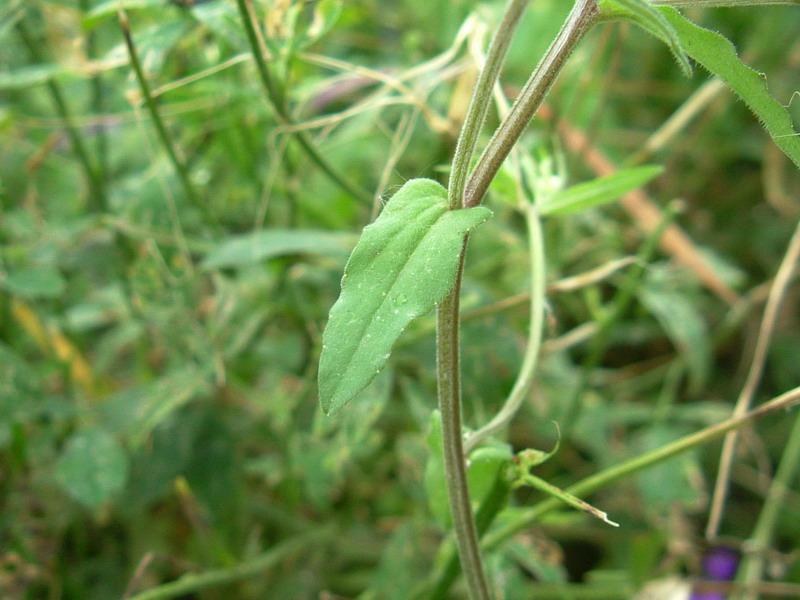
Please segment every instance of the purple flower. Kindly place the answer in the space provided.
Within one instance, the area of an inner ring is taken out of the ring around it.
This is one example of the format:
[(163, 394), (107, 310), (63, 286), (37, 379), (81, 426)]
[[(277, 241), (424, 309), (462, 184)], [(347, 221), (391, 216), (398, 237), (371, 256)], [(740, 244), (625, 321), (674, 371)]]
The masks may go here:
[(728, 581), (732, 580), (737, 570), (739, 559), (738, 553), (734, 550), (726, 547), (718, 547), (711, 550), (704, 560), (703, 565), (704, 575), (710, 579), (721, 581)]

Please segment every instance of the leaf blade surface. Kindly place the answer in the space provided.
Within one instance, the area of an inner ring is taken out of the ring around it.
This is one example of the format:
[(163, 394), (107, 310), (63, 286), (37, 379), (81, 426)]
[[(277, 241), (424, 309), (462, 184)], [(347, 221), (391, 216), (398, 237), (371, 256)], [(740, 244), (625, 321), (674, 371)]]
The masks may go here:
[(397, 338), (412, 320), (431, 311), (453, 287), (458, 264), (458, 259), (464, 236), (489, 218), (491, 212), (485, 207), (448, 211), (446, 190), (438, 183), (425, 179), (415, 179), (407, 182), (391, 199), (377, 220), (365, 228), (345, 267), (341, 294), (333, 307), (324, 333), (318, 380), (320, 400), (324, 413), (333, 414), (367, 386), (383, 367)]

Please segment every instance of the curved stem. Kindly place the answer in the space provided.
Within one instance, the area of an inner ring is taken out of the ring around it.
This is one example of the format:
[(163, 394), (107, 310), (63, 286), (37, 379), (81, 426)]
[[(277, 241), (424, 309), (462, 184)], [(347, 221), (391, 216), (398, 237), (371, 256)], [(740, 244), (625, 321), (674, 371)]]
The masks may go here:
[(176, 172), (188, 199), (201, 213), (209, 225), (214, 225), (215, 221), (208, 208), (198, 196), (191, 182), (187, 167), (178, 155), (176, 148), (159, 112), (146, 77), (130, 31), (129, 23), (126, 12), (121, 7), (118, 12), (120, 27), (122, 31), (126, 47), (133, 70), (148, 111), (159, 138)]
[[(76, 156), (81, 165), (89, 185), (90, 196), (89, 205), (93, 211), (102, 211), (106, 206), (106, 196), (103, 179), (99, 171), (92, 163), (80, 132), (73, 120), (61, 87), (52, 76), (46, 83), (49, 92)], [(19, 20), (16, 25), (17, 32), (34, 61), (38, 63), (44, 63), (45, 59), (40, 50), (37, 41), (32, 38), (23, 21)]]
[(464, 207), (470, 207), (479, 205), (491, 182), (515, 144), (523, 133), (549, 91), (568, 58), (586, 33), (594, 23), (599, 13), (597, 0), (577, 0), (557, 36), (532, 74), (513, 106), (508, 116), (497, 129), (481, 156), (467, 184), (464, 196)]
[(531, 269), (530, 318), (528, 342), (521, 369), (510, 394), (500, 411), (485, 425), (470, 435), (465, 442), (465, 450), (467, 454), (485, 438), (499, 431), (514, 417), (531, 388), (541, 347), (545, 310), (545, 290), (546, 275), (544, 242), (541, 221), (536, 206), (532, 204), (527, 207), (525, 212), (529, 238), (529, 250)]
[(489, 48), (485, 64), (480, 73), (471, 97), (463, 125), (460, 131), (453, 160), (448, 192), (451, 210), (461, 207), (470, 164), (482, 128), (488, 111), (494, 86), (497, 80), (515, 29), (530, 0), (510, 0), (501, 22)]
[(477, 530), (471, 506), (462, 439), (459, 337), (459, 297), (467, 239), (465, 239), (454, 289), (439, 305), (437, 313), (437, 368), (439, 409), (441, 413), (443, 448), (447, 486), (453, 524), (462, 570), (467, 581), (467, 589), (471, 600), (490, 600), (491, 596), (480, 552)]

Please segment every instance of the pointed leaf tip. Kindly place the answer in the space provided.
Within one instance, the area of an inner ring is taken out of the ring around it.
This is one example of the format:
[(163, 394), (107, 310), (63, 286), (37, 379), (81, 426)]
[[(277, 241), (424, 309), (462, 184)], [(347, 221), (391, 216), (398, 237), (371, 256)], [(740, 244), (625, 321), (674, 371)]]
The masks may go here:
[(446, 189), (433, 180), (415, 179), (407, 182), (389, 201), (377, 220), (365, 228), (345, 267), (340, 296), (330, 311), (329, 320), (324, 332), (318, 379), (321, 408), (326, 414), (333, 415), (369, 384), (384, 366), (397, 339), (412, 320), (430, 312), (453, 287), (463, 238), (470, 231), (487, 220), (492, 213), (483, 206), (449, 212)]

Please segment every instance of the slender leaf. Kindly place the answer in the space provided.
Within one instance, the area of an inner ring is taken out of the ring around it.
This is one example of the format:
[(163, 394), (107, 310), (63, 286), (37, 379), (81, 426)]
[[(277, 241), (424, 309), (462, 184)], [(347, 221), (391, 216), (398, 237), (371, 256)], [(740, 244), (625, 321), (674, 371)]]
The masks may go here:
[(0, 72), (0, 90), (17, 90), (48, 82), (56, 76), (65, 73), (66, 69), (63, 66), (55, 64), (38, 64), (19, 67), (12, 71), (8, 71)]
[(690, 376), (692, 394), (699, 394), (708, 378), (711, 367), (712, 353), (708, 331), (702, 316), (694, 304), (660, 269), (652, 268), (646, 282), (638, 291), (639, 299), (655, 317), (685, 360)]
[(57, 298), (63, 295), (66, 289), (66, 281), (59, 271), (50, 267), (37, 267), (22, 268), (11, 272), (4, 277), (0, 275), (0, 288), (20, 297), (30, 300), (44, 298)]
[(672, 7), (659, 7), (661, 11), (677, 32), (687, 53), (705, 68), (725, 82), (748, 106), (759, 119), (776, 144), (796, 164), (800, 168), (800, 135), (795, 131), (791, 117), (785, 108), (770, 95), (764, 74), (752, 69), (741, 62), (732, 43), (722, 35), (703, 28), (688, 20)]
[(232, 236), (224, 240), (210, 252), (203, 263), (203, 268), (212, 269), (242, 266), (281, 256), (296, 254), (313, 254), (327, 256), (334, 255), (347, 256), (357, 239), (352, 234), (309, 229), (269, 229), (247, 234)]
[(446, 189), (432, 180), (416, 179), (409, 181), (393, 196), (376, 222), (366, 227), (345, 268), (340, 296), (332, 309), (324, 334), (318, 381), (322, 409), (329, 414), (336, 412), (369, 384), (385, 364), (394, 343), (405, 328), (413, 319), (429, 312), (443, 299), (453, 286), (463, 239), (468, 232), (488, 219), (491, 213), (486, 207), (448, 211)]
[(554, 195), (540, 207), (540, 214), (545, 215), (563, 215), (577, 212), (616, 200), (625, 194), (647, 183), (660, 174), (663, 170), (662, 166), (651, 165), (626, 169), (613, 174), (584, 183), (573, 186)]

